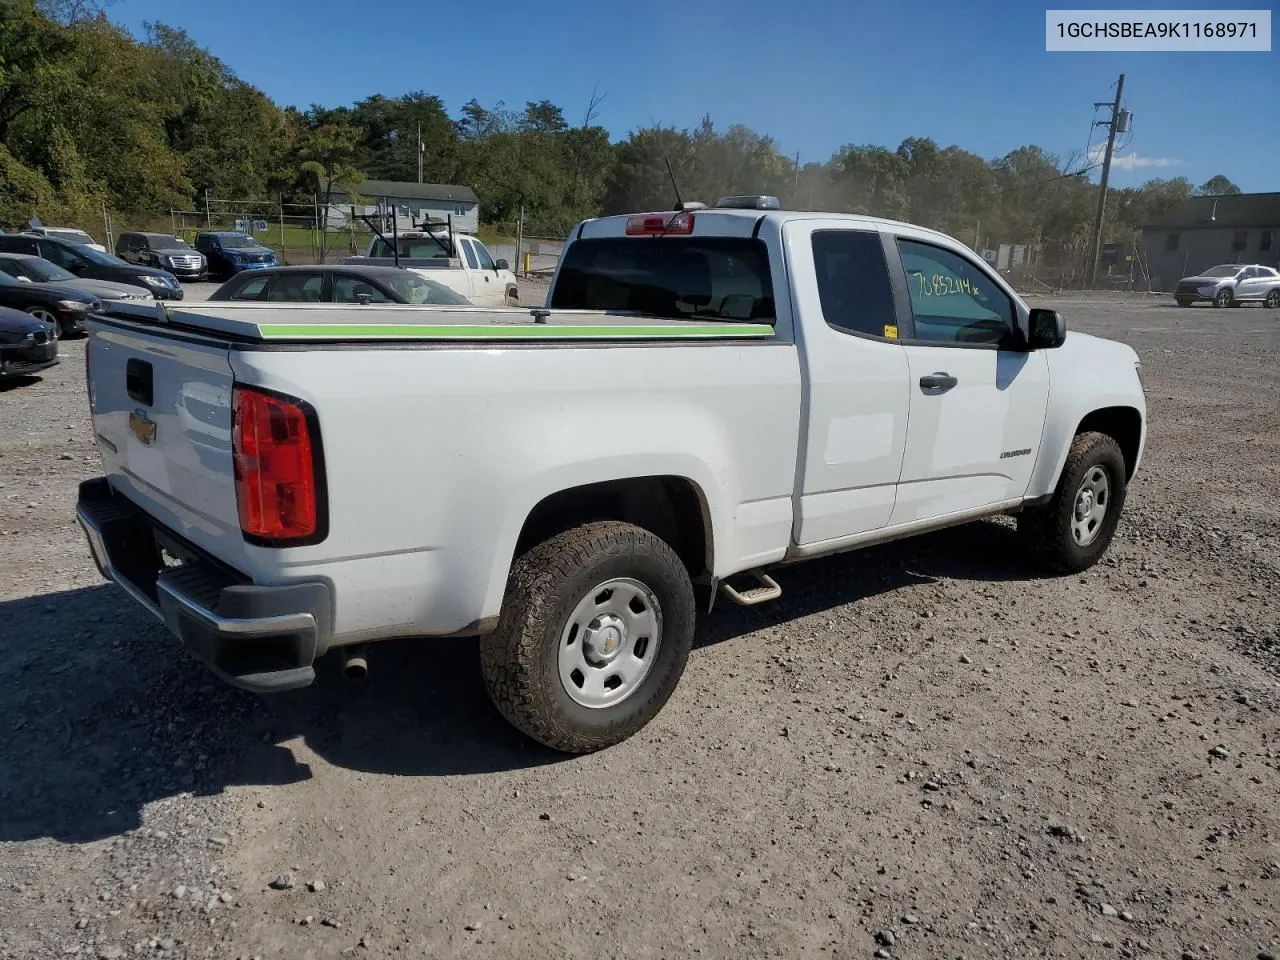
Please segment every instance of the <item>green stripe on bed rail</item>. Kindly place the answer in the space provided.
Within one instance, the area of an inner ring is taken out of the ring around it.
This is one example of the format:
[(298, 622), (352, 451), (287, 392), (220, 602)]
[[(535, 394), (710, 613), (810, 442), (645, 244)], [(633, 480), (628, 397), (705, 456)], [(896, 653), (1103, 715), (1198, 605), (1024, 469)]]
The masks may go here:
[(773, 327), (762, 324), (725, 324), (712, 325), (574, 326), (553, 324), (485, 325), (351, 324), (258, 324), (258, 330), (263, 339), (276, 340), (305, 339), (394, 339), (425, 340), (448, 339), (668, 339), (759, 338), (773, 336)]

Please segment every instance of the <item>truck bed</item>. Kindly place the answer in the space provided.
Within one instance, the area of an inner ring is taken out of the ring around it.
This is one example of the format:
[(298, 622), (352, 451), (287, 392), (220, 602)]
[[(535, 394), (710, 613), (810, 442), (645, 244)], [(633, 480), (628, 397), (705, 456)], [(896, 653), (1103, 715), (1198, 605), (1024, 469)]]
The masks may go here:
[(763, 339), (774, 336), (771, 325), (708, 319), (678, 320), (609, 312), (485, 307), (445, 307), (425, 305), (387, 305), (356, 307), (344, 304), (219, 304), (162, 307), (164, 323), (256, 342), (313, 342), (405, 340), (637, 340)]

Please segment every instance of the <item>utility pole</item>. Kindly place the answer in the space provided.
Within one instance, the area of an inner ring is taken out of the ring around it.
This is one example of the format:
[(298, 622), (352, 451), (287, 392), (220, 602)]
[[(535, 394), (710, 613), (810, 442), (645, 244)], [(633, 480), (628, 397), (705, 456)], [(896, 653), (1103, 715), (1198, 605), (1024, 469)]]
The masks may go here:
[(797, 150), (795, 161), (795, 178), (793, 190), (793, 203), (798, 203), (798, 193), (800, 166), (800, 152)]
[(1099, 198), (1093, 227), (1087, 276), (1090, 288), (1095, 286), (1100, 252), (1101, 236), (1111, 162), (1120, 114), (1124, 81), (1124, 74), (1120, 74), (1113, 103), (1095, 102), (1095, 107), (1110, 105), (1112, 109), (1110, 119), (1106, 121), (1098, 121), (1094, 124), (1108, 126), (1108, 135), (1100, 180)]
[(420, 185), (423, 181), (423, 145), (420, 121), (417, 126), (417, 142), (418, 164), (418, 182)]

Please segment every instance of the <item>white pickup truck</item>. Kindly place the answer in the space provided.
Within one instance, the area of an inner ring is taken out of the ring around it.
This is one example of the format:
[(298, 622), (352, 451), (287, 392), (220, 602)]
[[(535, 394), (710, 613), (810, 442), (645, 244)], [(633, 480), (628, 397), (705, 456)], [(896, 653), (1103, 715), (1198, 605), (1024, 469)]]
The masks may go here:
[(191, 304), (91, 320), (88, 353), (91, 412), (106, 476), (82, 484), (77, 512), (98, 565), (226, 681), (265, 692), (310, 684), (320, 655), (336, 649), (351, 676), (367, 670), (368, 642), (397, 637), (479, 636), (485, 683), (501, 713), (533, 738), (563, 751), (591, 751), (640, 730), (673, 693), (690, 651), (696, 614), (720, 594), (744, 604), (777, 597), (772, 567), (1008, 513), (1031, 553), (1056, 571), (1079, 571), (1096, 562), (1110, 543), (1145, 445), (1145, 405), (1137, 355), (1127, 346), (1067, 330), (1058, 312), (1028, 308), (997, 274), (960, 242), (930, 230), (875, 218), (777, 211), (771, 198), (731, 198), (723, 208), (600, 218), (580, 224), (566, 248), (544, 310), (393, 306)]
[(519, 297), (516, 279), (505, 259), (494, 259), (480, 239), (464, 234), (422, 230), (401, 233), (394, 237), (374, 236), (365, 256), (346, 257), (342, 263), (354, 265), (393, 265), (414, 270), (468, 298), (474, 304), (484, 306), (518, 305)]

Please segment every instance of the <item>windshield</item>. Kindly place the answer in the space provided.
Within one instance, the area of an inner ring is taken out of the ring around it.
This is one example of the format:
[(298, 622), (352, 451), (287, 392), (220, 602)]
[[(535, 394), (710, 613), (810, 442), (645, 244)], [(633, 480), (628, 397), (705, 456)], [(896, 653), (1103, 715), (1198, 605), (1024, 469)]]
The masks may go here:
[(438, 304), (469, 305), (470, 301), (446, 286), (406, 270), (405, 272), (390, 279), (389, 284), (405, 302), (416, 304)]
[(75, 275), (48, 261), (37, 258), (26, 260), (6, 259), (0, 261), (0, 270), (13, 276), (25, 276), (36, 282), (56, 282), (76, 279)]
[(224, 249), (235, 249), (258, 248), (264, 246), (254, 238), (240, 234), (221, 234), (219, 238), (221, 245)]
[(767, 251), (763, 242), (751, 238), (697, 237), (595, 239), (579, 241), (570, 245), (553, 291), (552, 308), (629, 311), (680, 319), (696, 317), (773, 322), (775, 311)]
[(149, 240), (152, 249), (157, 251), (180, 250), (189, 250), (193, 249), (187, 242), (179, 238), (173, 237), (160, 237)]
[(1242, 269), (1237, 265), (1217, 265), (1205, 271), (1200, 275), (1208, 277), (1233, 277)]
[[(427, 237), (396, 237), (400, 257), (408, 259), (424, 259), (445, 257), (450, 242), (445, 238)], [(381, 258), (390, 258), (394, 256), (391, 243), (379, 238), (374, 241), (370, 256)]]

